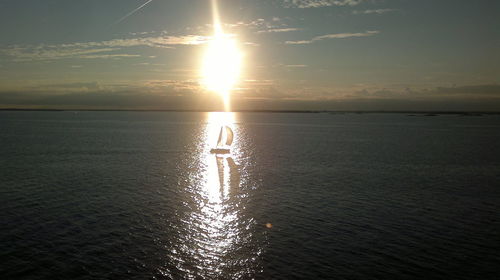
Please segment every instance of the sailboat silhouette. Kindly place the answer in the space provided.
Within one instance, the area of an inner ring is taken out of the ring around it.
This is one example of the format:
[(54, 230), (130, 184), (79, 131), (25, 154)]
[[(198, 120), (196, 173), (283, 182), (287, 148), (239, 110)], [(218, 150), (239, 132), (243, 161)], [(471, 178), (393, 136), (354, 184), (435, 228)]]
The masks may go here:
[(223, 126), (220, 131), (217, 143), (216, 148), (211, 149), (210, 152), (216, 154), (226, 154), (230, 153), (230, 147), (233, 142), (234, 133), (233, 133), (232, 129), (228, 126)]

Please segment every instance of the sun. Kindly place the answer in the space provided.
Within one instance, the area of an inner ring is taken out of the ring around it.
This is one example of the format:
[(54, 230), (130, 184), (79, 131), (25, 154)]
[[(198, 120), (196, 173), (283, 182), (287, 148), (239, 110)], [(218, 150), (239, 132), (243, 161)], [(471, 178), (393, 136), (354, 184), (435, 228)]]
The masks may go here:
[(242, 60), (242, 54), (238, 47), (237, 41), (233, 36), (225, 34), (219, 29), (214, 35), (208, 43), (203, 59), (201, 68), (202, 84), (204, 87), (210, 91), (216, 92), (222, 96), (227, 110), (229, 105), (229, 95), (231, 91), (237, 83), (240, 75)]

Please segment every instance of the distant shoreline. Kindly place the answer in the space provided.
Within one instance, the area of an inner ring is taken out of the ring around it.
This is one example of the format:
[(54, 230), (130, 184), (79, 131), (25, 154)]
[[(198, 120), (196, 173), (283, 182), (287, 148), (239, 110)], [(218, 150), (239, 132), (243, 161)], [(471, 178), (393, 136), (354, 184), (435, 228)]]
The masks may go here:
[[(385, 111), (381, 110), (365, 111), (347, 111), (325, 110), (236, 110), (231, 112), (246, 113), (317, 113), (340, 114), (367, 114), (380, 113), (403, 114), (413, 114), (433, 116), (434, 115), (470, 115), (472, 116), (485, 114), (494, 115), (500, 114), (500, 111)], [(84, 112), (88, 111), (103, 112), (178, 112), (224, 112), (222, 111), (198, 110), (158, 110), (124, 109), (54, 109), (32, 108), (0, 108), (0, 111), (40, 111), (55, 112), (76, 111), (80, 111)]]

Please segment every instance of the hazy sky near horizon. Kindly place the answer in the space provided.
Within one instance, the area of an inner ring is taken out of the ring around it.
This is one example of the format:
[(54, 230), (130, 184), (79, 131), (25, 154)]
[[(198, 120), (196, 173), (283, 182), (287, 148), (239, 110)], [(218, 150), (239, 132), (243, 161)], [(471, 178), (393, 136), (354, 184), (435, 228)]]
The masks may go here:
[[(234, 109), (429, 110), (500, 110), (500, 1), (488, 0), (421, 0), (218, 0), (224, 31), (236, 37), (244, 54), (244, 68), (240, 82), (232, 94)], [(0, 0), (0, 107), (178, 109), (220, 109), (219, 97), (207, 92), (199, 84), (201, 59), (207, 38), (212, 34), (210, 0), (85, 0)]]

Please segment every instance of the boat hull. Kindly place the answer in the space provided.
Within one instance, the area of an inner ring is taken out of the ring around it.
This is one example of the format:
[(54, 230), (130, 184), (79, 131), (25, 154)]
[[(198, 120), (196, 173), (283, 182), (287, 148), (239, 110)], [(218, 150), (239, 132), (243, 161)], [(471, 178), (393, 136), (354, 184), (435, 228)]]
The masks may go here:
[(228, 154), (230, 153), (230, 149), (215, 148), (210, 150), (210, 153), (215, 154)]

